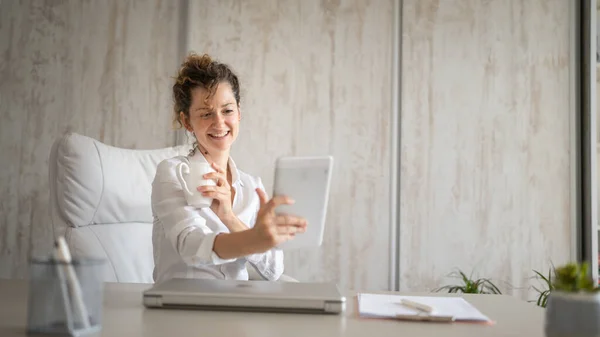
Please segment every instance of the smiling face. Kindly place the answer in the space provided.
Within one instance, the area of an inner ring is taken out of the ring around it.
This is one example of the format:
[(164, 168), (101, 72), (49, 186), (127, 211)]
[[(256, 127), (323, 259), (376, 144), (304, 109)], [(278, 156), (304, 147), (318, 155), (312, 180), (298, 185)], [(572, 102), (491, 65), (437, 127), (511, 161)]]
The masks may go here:
[(189, 111), (189, 119), (181, 112), (181, 118), (186, 121), (185, 126), (188, 131), (193, 132), (200, 146), (210, 153), (214, 155), (223, 153), (228, 155), (231, 147), (238, 135), (241, 115), (239, 107), (230, 84), (227, 82), (221, 82), (216, 86), (212, 95), (209, 91), (202, 87), (197, 87), (192, 90), (192, 99)]

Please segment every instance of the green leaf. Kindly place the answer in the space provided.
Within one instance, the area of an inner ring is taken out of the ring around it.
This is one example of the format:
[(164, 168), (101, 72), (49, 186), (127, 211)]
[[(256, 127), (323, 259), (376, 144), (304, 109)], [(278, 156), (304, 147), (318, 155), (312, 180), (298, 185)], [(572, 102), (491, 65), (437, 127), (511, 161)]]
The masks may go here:
[(447, 285), (436, 289), (435, 291), (440, 291), (445, 290), (451, 293), (456, 293), (461, 292), (461, 293), (484, 294), (501, 294), (501, 292), (497, 286), (488, 279), (486, 278), (473, 279), (471, 272), (471, 276), (467, 276), (462, 270), (458, 270), (451, 273), (450, 272), (450, 276), (456, 277), (460, 279), (460, 284), (456, 285)]
[(596, 292), (598, 287), (594, 283), (588, 272), (589, 265), (585, 263), (569, 263), (555, 269), (555, 278), (551, 284), (550, 289), (554, 290), (555, 289), (570, 292), (579, 292), (583, 291), (590, 292)]

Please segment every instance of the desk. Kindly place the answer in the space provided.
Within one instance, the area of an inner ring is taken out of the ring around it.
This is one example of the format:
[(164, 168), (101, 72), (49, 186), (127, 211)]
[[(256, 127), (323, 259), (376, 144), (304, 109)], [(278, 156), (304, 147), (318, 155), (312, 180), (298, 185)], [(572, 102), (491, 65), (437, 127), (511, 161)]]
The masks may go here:
[[(107, 283), (105, 289), (105, 300), (102, 336), (152, 337), (157, 336), (246, 336), (266, 337), (297, 336), (359, 336), (363, 337), (410, 336), (535, 336), (543, 336), (544, 310), (514, 297), (499, 295), (465, 295), (464, 297), (497, 323), (493, 326), (488, 326), (464, 323), (430, 323), (393, 321), (358, 318), (355, 312), (355, 297), (350, 293), (345, 314), (333, 316), (326, 315), (266, 313), (199, 311), (152, 309), (145, 309), (141, 303), (142, 291), (150, 286), (146, 284), (127, 284)], [(0, 282), (0, 337), (25, 336), (27, 297), (27, 282), (19, 280), (5, 280)]]

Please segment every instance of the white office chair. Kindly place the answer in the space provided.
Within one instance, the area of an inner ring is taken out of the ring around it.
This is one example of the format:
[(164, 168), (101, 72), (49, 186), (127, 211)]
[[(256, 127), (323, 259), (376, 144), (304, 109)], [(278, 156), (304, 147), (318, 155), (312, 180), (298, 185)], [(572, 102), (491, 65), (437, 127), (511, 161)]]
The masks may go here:
[[(68, 132), (54, 142), (50, 153), (49, 170), (51, 216), (54, 236), (64, 235), (74, 255), (101, 257), (105, 259), (104, 281), (113, 282), (152, 283), (153, 261), (152, 238), (152, 224), (153, 220), (150, 202), (151, 186), (159, 162), (167, 158), (187, 154), (190, 147), (181, 146), (150, 150), (136, 150), (113, 147), (91, 138), (74, 133)], [(248, 270), (251, 279), (261, 279), (255, 269), (249, 266)], [(284, 274), (280, 281), (296, 281)]]

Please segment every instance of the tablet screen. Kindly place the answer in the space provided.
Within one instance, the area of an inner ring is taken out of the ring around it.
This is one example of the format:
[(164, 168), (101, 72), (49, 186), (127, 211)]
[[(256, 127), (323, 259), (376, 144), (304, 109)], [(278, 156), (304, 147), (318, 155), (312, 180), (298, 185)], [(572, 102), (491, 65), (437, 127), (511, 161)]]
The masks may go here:
[(304, 217), (307, 221), (307, 228), (305, 233), (297, 234), (294, 239), (283, 244), (278, 248), (295, 248), (321, 245), (324, 229), (331, 176), (332, 162), (332, 157), (288, 157), (279, 159), (276, 168), (273, 196), (286, 195), (296, 202), (292, 205), (282, 205), (277, 208), (276, 212)]

